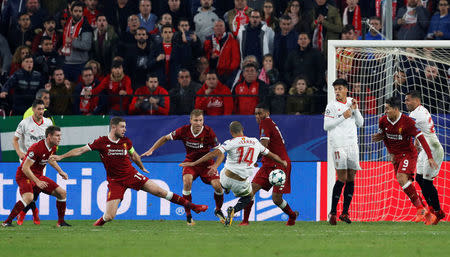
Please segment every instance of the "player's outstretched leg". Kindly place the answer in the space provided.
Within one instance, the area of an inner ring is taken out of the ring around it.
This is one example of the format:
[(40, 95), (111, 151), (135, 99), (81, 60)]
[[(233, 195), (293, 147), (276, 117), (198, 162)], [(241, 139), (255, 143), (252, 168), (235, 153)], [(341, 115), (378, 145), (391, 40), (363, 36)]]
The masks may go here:
[(33, 220), (34, 224), (39, 225), (40, 225), (39, 211), (38, 210), (36, 206), (36, 202), (39, 196), (39, 191), (35, 190), (34, 191), (34, 197), (33, 201), (22, 210), (17, 217), (17, 225), (22, 225), (25, 218), (27, 212), (31, 209), (33, 214)]
[(342, 194), (342, 189), (345, 184), (345, 183), (337, 179), (333, 188), (332, 197), (332, 201), (331, 210), (329, 214), (329, 222), (331, 225), (335, 225), (337, 224), (336, 220), (337, 210), (337, 206), (340, 198), (341, 192)]
[[(417, 192), (414, 186), (410, 180), (406, 180), (408, 181), (402, 185), (403, 190), (408, 197), (409, 197), (412, 203), (417, 209), (417, 214), (415, 220), (415, 222), (421, 222), (427, 220), (431, 220), (434, 215), (426, 214), (428, 213), (421, 200), (417, 193)], [(401, 179), (400, 176), (407, 176), (407, 174), (397, 173), (397, 177), (400, 183)]]
[(292, 210), (287, 202), (282, 198), (283, 194), (277, 193), (273, 193), (272, 195), (272, 199), (275, 204), (281, 209), (282, 209), (284, 213), (286, 213), (289, 217), (288, 221), (287, 221), (286, 225), (289, 226), (295, 225), (295, 220), (297, 219), (298, 213), (293, 211)]
[(17, 202), (14, 206), (13, 209), (8, 217), (2, 224), (2, 226), (6, 227), (7, 226), (12, 226), (12, 222), (15, 217), (30, 203), (32, 202), (33, 198), (33, 193), (25, 193), (22, 195), (22, 199)]
[(64, 219), (65, 215), (66, 207), (66, 191), (60, 187), (59, 187), (55, 189), (52, 194), (53, 196), (57, 197), (56, 204), (57, 211), (58, 215), (57, 227), (71, 226), (70, 224), (66, 223)]
[(117, 212), (118, 207), (120, 203), (121, 199), (111, 199), (113, 200), (108, 200), (106, 203), (106, 210), (103, 216), (98, 219), (93, 225), (94, 226), (102, 226), (106, 223), (113, 220), (114, 219)]

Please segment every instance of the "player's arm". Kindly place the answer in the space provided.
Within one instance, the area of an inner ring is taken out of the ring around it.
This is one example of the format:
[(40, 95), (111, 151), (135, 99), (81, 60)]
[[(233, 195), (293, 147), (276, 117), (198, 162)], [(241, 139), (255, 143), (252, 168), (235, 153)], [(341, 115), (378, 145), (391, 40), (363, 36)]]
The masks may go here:
[(343, 113), (340, 117), (337, 117), (335, 113), (330, 109), (332, 108), (327, 107), (324, 117), (324, 130), (327, 131), (334, 129), (334, 128), (340, 124), (346, 119), (350, 117), (351, 117), (352, 112), (351, 108), (350, 108)]
[(168, 141), (173, 139), (171, 137), (169, 133), (169, 135), (162, 136), (162, 137), (158, 139), (150, 149), (141, 155), (142, 156), (148, 156), (152, 155), (154, 151), (166, 143)]
[(24, 153), (20, 150), (19, 143), (19, 137), (15, 136), (13, 138), (13, 146), (20, 160), (23, 160), (24, 156), (25, 158), (25, 153)]
[(378, 133), (372, 135), (372, 142), (378, 142), (383, 140), (385, 136), (383, 129), (383, 127), (380, 119)]
[(148, 173), (149, 173), (147, 169), (144, 166), (142, 162), (140, 157), (134, 149), (134, 147), (132, 147), (128, 152), (130, 156), (133, 161), (143, 172)]
[(79, 156), (89, 151), (91, 151), (91, 148), (87, 145), (85, 145), (85, 146), (73, 149), (66, 153), (62, 155), (52, 155), (49, 159), (49, 161), (59, 161), (63, 159), (72, 157)]
[(47, 182), (39, 180), (33, 173), (31, 170), (31, 167), (34, 162), (35, 161), (29, 158), (26, 158), (24, 163), (22, 167), (22, 170), (26, 177), (33, 181), (39, 188), (43, 189), (47, 187)]
[(186, 162), (179, 164), (179, 166), (184, 167), (188, 167), (195, 166), (199, 164), (210, 160), (223, 154), (220, 149), (215, 149), (215, 150), (208, 153), (199, 159), (194, 162)]
[(53, 160), (49, 160), (48, 163), (49, 164), (53, 167), (64, 180), (67, 180), (68, 178), (68, 174), (62, 170), (62, 169), (57, 162)]
[(428, 161), (430, 165), (433, 169), (438, 169), (439, 166), (438, 166), (433, 158), (431, 150), (423, 134), (420, 132), (416, 137), (419, 141), (423, 149), (426, 153), (428, 158)]
[(282, 160), (277, 154), (270, 152), (266, 155), (266, 156), (277, 162), (281, 164), (285, 167), (287, 167), (287, 162), (286, 160)]
[(355, 123), (357, 127), (362, 127), (364, 123), (364, 120), (362, 115), (358, 107), (357, 101), (354, 99), (352, 99), (352, 103), (351, 108), (353, 109), (353, 113), (355, 116)]

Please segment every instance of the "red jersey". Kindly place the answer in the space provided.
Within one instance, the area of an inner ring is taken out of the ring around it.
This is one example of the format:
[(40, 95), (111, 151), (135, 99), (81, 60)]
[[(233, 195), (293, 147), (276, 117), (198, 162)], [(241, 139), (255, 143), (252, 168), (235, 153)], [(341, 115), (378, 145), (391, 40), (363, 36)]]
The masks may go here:
[(29, 179), (23, 172), (22, 168), (27, 158), (33, 161), (33, 163), (30, 168), (34, 175), (38, 178), (43, 175), (43, 171), (47, 163), (50, 156), (56, 152), (57, 147), (55, 146), (50, 149), (46, 142), (44, 138), (38, 142), (33, 144), (28, 150), (23, 161), (17, 170), (16, 174), (16, 178)]
[[(264, 139), (269, 140), (268, 149), (273, 153), (277, 154), (283, 160), (290, 162), (290, 160), (286, 150), (285, 143), (280, 130), (270, 117), (268, 117), (260, 122), (259, 128), (260, 130), (260, 140)], [(274, 166), (279, 164), (271, 159), (265, 156), (263, 156), (262, 160), (263, 166)]]
[[(172, 140), (182, 140), (186, 150), (186, 157), (184, 162), (191, 162), (195, 161), (199, 159), (206, 154), (213, 148), (219, 145), (218, 140), (214, 132), (210, 127), (205, 125), (200, 132), (196, 136), (193, 132), (190, 125), (186, 125), (181, 127), (170, 133)], [(212, 160), (208, 162), (204, 162), (201, 166), (211, 165)]]
[(406, 115), (402, 114), (397, 120), (393, 122), (388, 119), (386, 115), (380, 118), (379, 123), (379, 132), (383, 134), (384, 137), (383, 140), (389, 153), (396, 155), (405, 154), (417, 156), (416, 148), (414, 147), (413, 140), (414, 137), (419, 137), (422, 133), (415, 125), (415, 121)]
[(126, 137), (121, 138), (115, 142), (111, 140), (108, 136), (102, 136), (97, 139), (92, 143), (88, 144), (88, 146), (91, 150), (95, 150), (99, 152), (102, 161), (106, 170), (107, 176), (107, 180), (114, 180), (118, 181), (126, 179), (133, 175), (139, 172), (132, 166), (130, 159), (128, 155), (129, 150), (132, 148), (132, 143), (130, 139)]

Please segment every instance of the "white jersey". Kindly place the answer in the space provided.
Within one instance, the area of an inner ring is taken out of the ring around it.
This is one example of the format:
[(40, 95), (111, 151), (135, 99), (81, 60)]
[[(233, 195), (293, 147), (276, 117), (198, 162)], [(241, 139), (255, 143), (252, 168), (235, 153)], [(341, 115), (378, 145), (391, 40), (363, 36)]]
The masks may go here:
[(260, 143), (258, 139), (243, 136), (241, 137), (236, 137), (232, 139), (226, 141), (217, 148), (223, 153), (227, 152), (227, 156), (226, 161), (224, 167), (232, 172), (245, 179), (253, 174), (254, 166), (256, 162), (259, 154), (267, 155), (270, 151)]
[(45, 138), (45, 131), (49, 126), (53, 125), (52, 121), (48, 118), (43, 117), (43, 121), (39, 124), (34, 121), (33, 116), (23, 119), (19, 124), (15, 132), (15, 136), (19, 138), (19, 147), (22, 152), (26, 153), (29, 147), (35, 143)]
[(434, 123), (430, 114), (426, 108), (421, 105), (419, 105), (415, 110), (410, 113), (409, 117), (410, 117), (415, 120), (416, 124), (416, 127), (421, 130), (429, 145), (431, 149), (432, 150), (440, 147), (440, 143), (438, 138), (435, 132)]
[(351, 107), (353, 98), (347, 97), (346, 103), (335, 100), (327, 104), (327, 105), (324, 117), (324, 130), (329, 131), (330, 142), (332, 147), (340, 147), (352, 145), (357, 145), (358, 141), (357, 132), (357, 127), (362, 127), (364, 120), (359, 110), (352, 110), (352, 116), (346, 120), (342, 114)]

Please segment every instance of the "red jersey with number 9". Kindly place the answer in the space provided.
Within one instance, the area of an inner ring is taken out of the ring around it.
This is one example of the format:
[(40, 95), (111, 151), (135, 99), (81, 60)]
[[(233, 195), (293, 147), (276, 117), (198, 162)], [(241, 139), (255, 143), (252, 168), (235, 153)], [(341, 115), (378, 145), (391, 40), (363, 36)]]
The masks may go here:
[[(268, 148), (270, 152), (277, 154), (281, 159), (290, 162), (290, 160), (286, 150), (285, 143), (280, 130), (270, 117), (268, 117), (261, 121), (259, 126), (260, 134), (260, 140), (264, 139), (269, 140)], [(263, 166), (272, 166), (279, 165), (278, 163), (268, 157), (264, 156), (262, 159)]]

